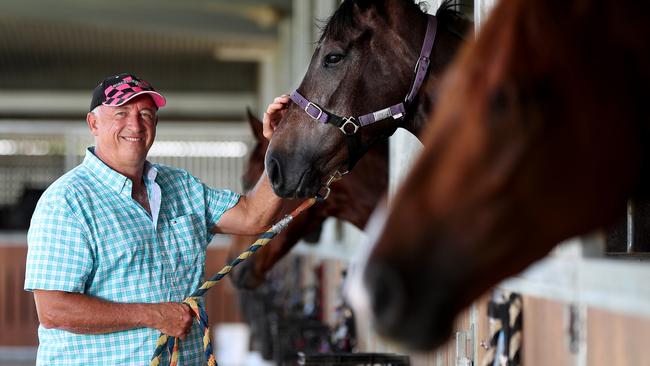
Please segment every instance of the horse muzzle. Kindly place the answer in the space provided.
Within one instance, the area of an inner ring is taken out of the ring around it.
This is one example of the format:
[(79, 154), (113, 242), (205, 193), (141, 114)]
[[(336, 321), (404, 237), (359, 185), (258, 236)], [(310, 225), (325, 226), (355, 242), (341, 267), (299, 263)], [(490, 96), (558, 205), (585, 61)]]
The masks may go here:
[(321, 173), (315, 169), (309, 164), (280, 156), (276, 153), (269, 151), (266, 158), (266, 169), (271, 184), (274, 191), (279, 197), (286, 198), (310, 198), (316, 196), (321, 189)]
[(375, 263), (368, 263), (364, 275), (364, 281), (369, 292), (371, 308), (376, 331), (382, 336), (402, 344), (411, 349), (424, 351), (433, 349), (445, 343), (451, 333), (454, 316), (445, 307), (445, 294), (435, 293), (436, 289), (429, 286), (423, 286), (422, 282), (411, 275), (418, 276), (407, 272), (406, 276), (401, 272), (386, 264)]

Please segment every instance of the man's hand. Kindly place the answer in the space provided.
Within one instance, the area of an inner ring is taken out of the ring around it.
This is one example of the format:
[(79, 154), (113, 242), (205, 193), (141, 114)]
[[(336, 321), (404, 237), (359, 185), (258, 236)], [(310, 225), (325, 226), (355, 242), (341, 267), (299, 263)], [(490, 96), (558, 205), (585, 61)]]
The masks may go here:
[(290, 96), (285, 94), (278, 97), (276, 97), (272, 103), (268, 105), (267, 109), (263, 117), (263, 134), (266, 139), (270, 140), (272, 136), (275, 129), (280, 121), (284, 116), (288, 107), (290, 100)]
[(194, 319), (194, 314), (187, 304), (181, 303), (170, 302), (166, 303), (154, 304), (151, 314), (152, 316), (150, 327), (160, 330), (164, 334), (184, 340), (189, 333)]

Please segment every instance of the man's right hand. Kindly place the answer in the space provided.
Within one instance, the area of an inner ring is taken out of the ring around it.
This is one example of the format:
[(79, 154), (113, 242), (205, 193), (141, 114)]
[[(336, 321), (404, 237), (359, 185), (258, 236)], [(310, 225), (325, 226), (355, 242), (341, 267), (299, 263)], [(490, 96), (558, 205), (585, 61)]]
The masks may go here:
[(194, 314), (189, 305), (182, 303), (171, 302), (167, 303), (153, 304), (151, 313), (152, 317), (152, 321), (150, 327), (160, 330), (164, 334), (184, 340), (189, 333), (194, 319)]

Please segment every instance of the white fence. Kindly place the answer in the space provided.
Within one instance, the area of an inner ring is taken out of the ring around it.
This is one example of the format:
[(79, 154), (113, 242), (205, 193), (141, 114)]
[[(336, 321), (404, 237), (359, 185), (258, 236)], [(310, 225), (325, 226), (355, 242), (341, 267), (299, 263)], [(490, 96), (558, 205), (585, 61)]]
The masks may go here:
[[(84, 156), (86, 147), (93, 145), (93, 139), (84, 122), (64, 122), (8, 121), (0, 121), (0, 205), (14, 204), (25, 188), (44, 188), (64, 173), (80, 163)], [(194, 123), (161, 121), (158, 127), (156, 141), (150, 150), (149, 161), (185, 169), (210, 186), (241, 191), (241, 177), (252, 139), (247, 125), (243, 123)]]

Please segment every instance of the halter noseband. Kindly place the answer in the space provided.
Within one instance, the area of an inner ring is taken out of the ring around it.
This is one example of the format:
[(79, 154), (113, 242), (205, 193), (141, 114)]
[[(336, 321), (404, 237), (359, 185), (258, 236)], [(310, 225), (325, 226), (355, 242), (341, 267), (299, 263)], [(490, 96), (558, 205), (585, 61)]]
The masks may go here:
[(350, 171), (358, 159), (353, 156), (352, 149), (360, 143), (354, 137), (359, 128), (391, 117), (396, 120), (405, 118), (406, 112), (406, 108), (413, 101), (419, 90), (427, 74), (430, 62), (430, 56), (435, 39), (437, 27), (437, 21), (436, 17), (432, 15), (428, 15), (427, 29), (419, 57), (414, 69), (415, 77), (410, 89), (403, 102), (397, 104), (371, 113), (356, 117), (352, 116), (346, 117), (342, 117), (329, 112), (306, 98), (299, 93), (297, 89), (292, 92), (290, 96), (291, 100), (299, 106), (313, 119), (326, 124), (329, 123), (340, 129), (347, 138), (348, 142), (348, 153), (350, 157), (348, 163)]

